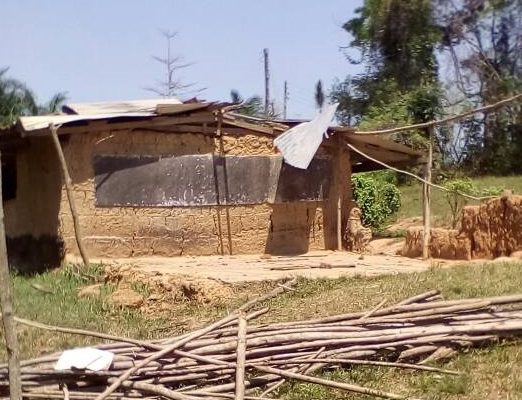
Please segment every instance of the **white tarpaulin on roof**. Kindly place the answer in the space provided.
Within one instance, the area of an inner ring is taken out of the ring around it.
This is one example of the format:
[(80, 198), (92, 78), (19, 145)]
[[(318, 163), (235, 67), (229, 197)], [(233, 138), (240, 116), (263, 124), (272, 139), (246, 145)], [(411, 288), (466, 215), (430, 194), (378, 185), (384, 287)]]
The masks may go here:
[(286, 163), (294, 167), (302, 169), (307, 169), (322, 142), (324, 136), (335, 114), (338, 104), (336, 103), (325, 107), (313, 120), (295, 126), (282, 134), (275, 139), (274, 143), (281, 152)]

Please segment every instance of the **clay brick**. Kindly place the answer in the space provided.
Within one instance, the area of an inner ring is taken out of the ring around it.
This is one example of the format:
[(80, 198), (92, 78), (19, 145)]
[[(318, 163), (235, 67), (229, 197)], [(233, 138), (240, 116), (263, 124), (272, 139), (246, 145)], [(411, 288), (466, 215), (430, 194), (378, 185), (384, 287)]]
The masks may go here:
[(153, 241), (152, 245), (152, 249), (153, 255), (160, 256), (165, 256), (182, 255), (183, 251), (183, 241), (181, 237), (173, 236), (175, 237), (163, 238), (157, 238)]

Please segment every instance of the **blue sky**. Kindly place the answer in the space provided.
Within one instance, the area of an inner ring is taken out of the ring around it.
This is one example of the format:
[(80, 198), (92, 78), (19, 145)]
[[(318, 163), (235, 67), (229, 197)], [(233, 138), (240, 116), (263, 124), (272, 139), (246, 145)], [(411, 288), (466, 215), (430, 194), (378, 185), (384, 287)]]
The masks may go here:
[(173, 50), (195, 64), (182, 71), (181, 77), (187, 82), (197, 82), (198, 86), (208, 88), (199, 96), (208, 100), (228, 100), (230, 89), (235, 88), (244, 96), (264, 93), (262, 48), (269, 48), (272, 74), (271, 91), (277, 106), (282, 103), (284, 80), (288, 81), (290, 95), (288, 117), (311, 117), (314, 112), (313, 95), (315, 82), (320, 78), (328, 89), (336, 77), (341, 78), (357, 72), (357, 68), (348, 63), (339, 47), (348, 44), (350, 37), (341, 28), (343, 23), (353, 16), (354, 9), (361, 5), (362, 0), (156, 0), (68, 0), (0, 0), (0, 11), (3, 21), (0, 25), (0, 67), (9, 67), (11, 76), (26, 82), (42, 102), (58, 91), (67, 91), (70, 102), (97, 101), (147, 98), (155, 97), (143, 88), (152, 86), (157, 79), (161, 79), (164, 70), (151, 56), (165, 54), (166, 44), (158, 29), (177, 31), (178, 35), (173, 41)]

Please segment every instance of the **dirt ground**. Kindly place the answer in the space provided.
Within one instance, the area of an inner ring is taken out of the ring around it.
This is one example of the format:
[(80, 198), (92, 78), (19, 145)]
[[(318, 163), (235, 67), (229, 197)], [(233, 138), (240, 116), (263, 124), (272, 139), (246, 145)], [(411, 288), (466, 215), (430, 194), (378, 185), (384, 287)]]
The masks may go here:
[[(459, 261), (439, 260), (424, 261), (418, 258), (410, 258), (394, 255), (404, 242), (402, 238), (373, 240), (366, 255), (348, 252), (324, 251), (316, 251), (301, 255), (289, 256), (251, 255), (223, 256), (212, 256), (152, 257), (103, 260), (91, 260), (105, 265), (105, 282), (116, 286), (116, 290), (111, 295), (109, 300), (116, 305), (141, 309), (147, 312), (156, 313), (171, 309), (173, 304), (187, 300), (202, 304), (219, 304), (228, 299), (233, 299), (242, 285), (269, 281), (273, 282), (295, 277), (312, 278), (336, 278), (350, 276), (374, 276), (404, 273), (422, 272), (433, 266), (453, 266)], [(85, 288), (79, 293), (79, 297), (100, 293), (101, 284)]]
[[(191, 278), (210, 279), (230, 283), (276, 280), (298, 276), (308, 278), (337, 278), (343, 276), (371, 276), (409, 272), (419, 272), (427, 269), (434, 263), (411, 258), (402, 257), (389, 254), (370, 254), (362, 257), (357, 253), (325, 251), (315, 251), (303, 255), (289, 256), (240, 255), (236, 256), (185, 256), (169, 258), (165, 257), (153, 257), (124, 259), (96, 260), (111, 266), (131, 267), (133, 270), (154, 275), (190, 276)], [(387, 250), (390, 246), (384, 246)]]

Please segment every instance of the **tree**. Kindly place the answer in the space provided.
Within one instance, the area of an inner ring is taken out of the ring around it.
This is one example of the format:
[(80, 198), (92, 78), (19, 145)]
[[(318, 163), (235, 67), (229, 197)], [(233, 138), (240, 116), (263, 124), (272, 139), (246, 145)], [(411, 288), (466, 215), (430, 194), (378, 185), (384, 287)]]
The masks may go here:
[(67, 95), (63, 92), (59, 92), (52, 96), (51, 99), (44, 104), (38, 106), (38, 114), (44, 114), (55, 113), (59, 112), (62, 105), (67, 99)]
[(34, 94), (21, 82), (15, 79), (9, 78), (6, 76), (8, 68), (0, 69), (0, 126), (8, 126), (14, 123), (17, 117), (23, 115), (33, 115), (38, 114), (38, 107), (36, 103)]
[(165, 30), (161, 30), (161, 34), (167, 40), (166, 53), (166, 57), (153, 56), (153, 59), (160, 63), (165, 69), (165, 80), (157, 80), (156, 86), (145, 89), (163, 97), (175, 97), (190, 93), (200, 93), (205, 89), (194, 89), (195, 83), (184, 83), (180, 76), (180, 71), (194, 64), (190, 62), (185, 62), (183, 56), (172, 53), (172, 40), (177, 36), (177, 32), (173, 32)]
[(323, 89), (322, 82), (323, 81), (319, 80), (316, 84), (315, 91), (315, 101), (317, 108), (321, 111), (323, 107), (325, 99), (325, 95)]
[[(230, 97), (232, 102), (237, 104), (241, 104), (242, 106), (237, 112), (244, 115), (262, 118), (266, 117), (264, 108), (263, 101), (260, 96), (256, 95), (250, 97), (245, 100), (236, 89), (232, 89), (230, 93)], [(278, 115), (270, 111), (269, 118), (274, 118)]]
[[(465, 0), (455, 3), (449, 0), (438, 0), (437, 18), (440, 28), (443, 33), (442, 46), (453, 62), (453, 74), (448, 77), (448, 86), (454, 88), (454, 103), (467, 105), (472, 107), (492, 103), (522, 90), (522, 60), (520, 56), (520, 45), (522, 41), (522, 25), (519, 20), (522, 13), (522, 3), (518, 0)], [(522, 166), (519, 160), (519, 155), (522, 151), (522, 120), (520, 106), (513, 105), (491, 114), (469, 119), (456, 130), (453, 139), (456, 144), (456, 161), (470, 170), (484, 173), (501, 174), (522, 172)]]
[(12, 125), (19, 116), (36, 115), (40, 115), (59, 111), (59, 108), (66, 98), (66, 94), (62, 92), (55, 94), (46, 104), (38, 104), (34, 93), (22, 82), (16, 79), (7, 77), (8, 68), (0, 69), (0, 127)]
[(353, 38), (348, 47), (359, 51), (360, 60), (347, 57), (351, 63), (364, 65), (365, 73), (355, 76), (350, 76), (335, 85), (332, 92), (333, 99), (340, 103), (339, 114), (341, 121), (351, 124), (358, 123), (365, 114), (373, 107), (382, 107), (397, 100), (397, 96), (419, 88), (426, 88), (426, 95), (423, 99), (419, 92), (415, 103), (411, 104), (409, 112), (415, 122), (421, 122), (432, 117), (438, 108), (438, 100), (429, 94), (438, 88), (436, 59), (434, 53), (434, 48), (440, 34), (433, 22), (433, 11), (431, 1), (427, 0), (365, 0), (363, 6), (355, 11), (357, 16), (345, 23), (343, 27)]

